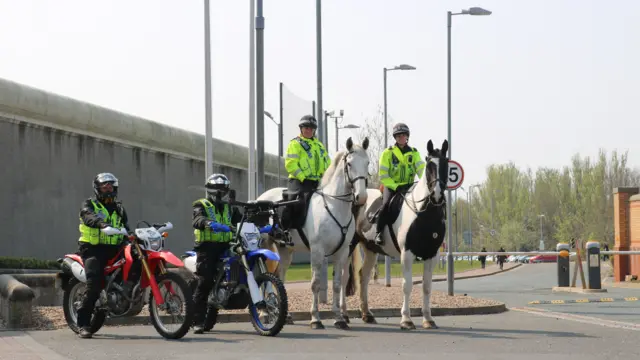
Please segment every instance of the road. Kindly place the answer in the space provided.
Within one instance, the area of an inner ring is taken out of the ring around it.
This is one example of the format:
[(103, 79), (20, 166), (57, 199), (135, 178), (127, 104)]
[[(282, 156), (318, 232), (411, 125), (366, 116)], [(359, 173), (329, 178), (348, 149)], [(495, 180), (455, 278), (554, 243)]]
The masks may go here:
[[(579, 293), (552, 293), (551, 288), (557, 285), (555, 263), (545, 263), (541, 264), (528, 264), (501, 274), (481, 278), (455, 281), (454, 286), (455, 294), (466, 293), (470, 296), (494, 299), (504, 302), (512, 309), (525, 307), (569, 314), (574, 317), (579, 316), (593, 318), (605, 321), (615, 321), (636, 324), (640, 324), (640, 301), (616, 301), (608, 303), (582, 303), (560, 304), (532, 305), (528, 303), (537, 300), (565, 300), (610, 298), (640, 297), (640, 290), (610, 287), (604, 285), (607, 289), (606, 293), (583, 294)], [(434, 283), (434, 290), (447, 291), (447, 282)], [(581, 286), (579, 278), (576, 286)]]
[[(329, 326), (324, 331), (312, 330), (303, 322), (285, 328), (277, 338), (258, 337), (249, 324), (218, 324), (215, 332), (199, 336), (190, 334), (180, 341), (167, 341), (159, 337), (151, 326), (105, 327), (91, 340), (79, 339), (67, 329), (21, 333), (0, 332), (0, 359), (41, 360), (86, 359), (96, 360), (129, 359), (245, 359), (383, 359), (403, 357), (413, 359), (436, 357), (449, 360), (464, 359), (510, 359), (514, 360), (539, 359), (542, 355), (547, 360), (564, 359), (634, 359), (640, 355), (637, 340), (640, 336), (640, 327), (616, 326), (622, 318), (626, 323), (637, 324), (640, 317), (637, 303), (576, 304), (568, 305), (528, 305), (529, 301), (546, 299), (592, 297), (579, 294), (549, 294), (553, 284), (553, 264), (534, 264), (521, 267), (499, 275), (456, 282), (456, 293), (465, 292), (472, 296), (493, 298), (504, 301), (512, 308), (539, 308), (560, 312), (549, 317), (534, 313), (512, 310), (498, 315), (435, 317), (440, 329), (408, 332), (399, 330), (399, 318), (379, 319), (379, 325), (365, 325), (354, 319), (351, 331), (339, 331)], [(610, 289), (611, 293), (606, 296), (628, 294), (634, 290)], [(437, 290), (447, 290), (445, 282), (433, 284)], [(591, 320), (570, 318), (581, 314), (587, 314)], [(420, 324), (420, 318), (413, 318), (416, 323)], [(592, 317), (602, 320), (593, 322)], [(332, 323), (325, 320), (325, 326)]]

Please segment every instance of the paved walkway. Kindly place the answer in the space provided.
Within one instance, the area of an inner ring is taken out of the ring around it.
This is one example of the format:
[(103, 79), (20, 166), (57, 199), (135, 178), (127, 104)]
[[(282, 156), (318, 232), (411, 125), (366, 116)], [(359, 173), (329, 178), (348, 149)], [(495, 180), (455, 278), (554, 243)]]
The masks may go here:
[[(454, 279), (459, 280), (470, 278), (493, 275), (502, 272), (506, 271), (523, 264), (511, 263), (505, 263), (501, 272), (498, 265), (494, 264), (488, 265), (483, 269), (472, 269), (455, 273)], [(310, 289), (310, 281), (304, 281), (302, 282), (286, 282), (285, 284), (287, 289)], [(433, 282), (447, 281), (447, 276), (443, 274), (444, 275), (433, 275)], [(391, 286), (401, 286), (402, 282), (402, 278), (391, 278)], [(416, 276), (412, 278), (414, 284), (422, 284), (422, 276)], [(379, 278), (377, 284), (382, 285), (384, 284), (384, 278)], [(372, 281), (369, 283), (373, 283), (373, 279)]]

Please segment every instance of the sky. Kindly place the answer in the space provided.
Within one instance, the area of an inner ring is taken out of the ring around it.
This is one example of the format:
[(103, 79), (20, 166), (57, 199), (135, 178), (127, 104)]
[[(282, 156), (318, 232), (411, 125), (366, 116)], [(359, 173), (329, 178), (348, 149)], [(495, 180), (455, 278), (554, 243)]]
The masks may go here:
[[(599, 148), (629, 152), (631, 166), (640, 166), (640, 143), (635, 139), (640, 128), (637, 106), (640, 99), (640, 24), (635, 16), (640, 12), (640, 1), (618, 0), (605, 3), (592, 0), (448, 0), (323, 0), (322, 7), (323, 100), (326, 111), (344, 109), (343, 124), (362, 124), (383, 105), (383, 68), (407, 63), (418, 68), (414, 71), (395, 71), (388, 73), (388, 114), (396, 121), (402, 121), (411, 127), (410, 143), (425, 156), (429, 138), (439, 147), (447, 136), (447, 12), (479, 6), (492, 11), (490, 16), (454, 15), (452, 30), (452, 159), (461, 163), (465, 171), (464, 187), (484, 181), (488, 164), (513, 162), (521, 168), (560, 167), (568, 164), (575, 153), (595, 157)], [(202, 134), (205, 130), (204, 23), (204, 0), (0, 0), (0, 77), (59, 94)], [(278, 120), (279, 82), (299, 98), (288, 106), (316, 100), (316, 0), (268, 0), (264, 2), (265, 108)], [(249, 92), (249, 0), (211, 0), (211, 39), (214, 137), (248, 146)], [(277, 154), (277, 126), (265, 117), (265, 151)], [(357, 133), (353, 130), (340, 130), (340, 146)], [(336, 148), (332, 121), (327, 148)], [(297, 126), (289, 121), (286, 132), (295, 132)]]

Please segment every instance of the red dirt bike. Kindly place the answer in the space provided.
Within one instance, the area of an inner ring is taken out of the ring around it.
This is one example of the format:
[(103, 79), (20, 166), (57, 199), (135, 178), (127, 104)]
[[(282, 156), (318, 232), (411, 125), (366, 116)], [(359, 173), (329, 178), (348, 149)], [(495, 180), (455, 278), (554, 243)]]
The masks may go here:
[[(194, 310), (191, 290), (185, 279), (178, 274), (167, 270), (166, 263), (183, 268), (183, 262), (169, 251), (163, 250), (168, 233), (164, 232), (173, 228), (171, 223), (150, 225), (145, 221), (146, 227), (138, 228), (129, 235), (126, 230), (107, 227), (100, 230), (107, 235), (125, 235), (129, 241), (123, 246), (115, 257), (108, 262), (104, 270), (103, 287), (90, 322), (90, 332), (95, 333), (103, 326), (107, 317), (112, 318), (137, 315), (145, 305), (144, 297), (145, 291), (150, 286), (150, 291), (148, 303), (151, 322), (159, 334), (168, 339), (179, 339), (185, 336), (193, 322)], [(79, 333), (80, 329), (77, 325), (77, 311), (82, 301), (82, 295), (78, 293), (86, 290), (86, 276), (82, 259), (78, 254), (68, 254), (57, 262), (61, 263), (62, 272), (59, 276), (62, 281), (62, 287), (64, 291), (63, 306), (65, 318), (72, 331)], [(142, 267), (139, 281), (128, 294), (123, 291), (123, 285), (129, 275), (135, 256), (141, 263)], [(160, 309), (172, 315), (184, 309), (185, 313), (176, 330), (172, 331), (166, 327)], [(170, 284), (175, 283), (182, 294), (182, 298), (175, 292), (176, 288)], [(165, 293), (161, 293), (160, 285), (164, 285)]]

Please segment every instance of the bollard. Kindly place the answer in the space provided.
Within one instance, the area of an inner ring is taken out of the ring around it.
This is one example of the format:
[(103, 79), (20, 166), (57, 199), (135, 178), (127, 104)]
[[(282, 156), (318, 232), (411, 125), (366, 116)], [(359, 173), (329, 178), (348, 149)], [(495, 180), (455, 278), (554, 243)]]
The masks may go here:
[(557, 243), (556, 249), (559, 253), (557, 261), (557, 267), (558, 287), (570, 287), (570, 248), (569, 244), (565, 243)]
[(600, 246), (599, 242), (595, 241), (588, 241), (585, 246), (587, 253), (588, 280), (588, 289), (601, 289), (601, 280), (600, 257)]

